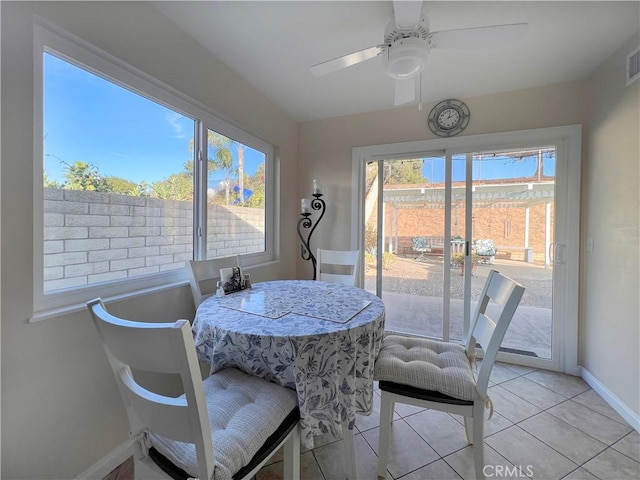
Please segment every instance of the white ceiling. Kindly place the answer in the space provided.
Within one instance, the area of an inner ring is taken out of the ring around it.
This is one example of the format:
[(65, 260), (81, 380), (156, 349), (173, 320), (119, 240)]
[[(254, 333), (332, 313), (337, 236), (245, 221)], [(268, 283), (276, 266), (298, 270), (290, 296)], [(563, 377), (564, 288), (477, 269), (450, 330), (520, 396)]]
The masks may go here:
[[(382, 43), (384, 30), (393, 13), (392, 1), (258, 1), (168, 2), (160, 1), (153, 4), (212, 53), (296, 120), (305, 121), (393, 108), (394, 81), (384, 73), (384, 55), (325, 76), (316, 78), (310, 73), (309, 66), (355, 51)], [(640, 2), (553, 1), (535, 2), (505, 1), (490, 2), (426, 1), (423, 10), (429, 20), (431, 31), (525, 22), (529, 24), (527, 35), (520, 43), (493, 50), (432, 50), (422, 78), (422, 101), (428, 103), (448, 98), (464, 98), (563, 82), (585, 78), (640, 28)]]

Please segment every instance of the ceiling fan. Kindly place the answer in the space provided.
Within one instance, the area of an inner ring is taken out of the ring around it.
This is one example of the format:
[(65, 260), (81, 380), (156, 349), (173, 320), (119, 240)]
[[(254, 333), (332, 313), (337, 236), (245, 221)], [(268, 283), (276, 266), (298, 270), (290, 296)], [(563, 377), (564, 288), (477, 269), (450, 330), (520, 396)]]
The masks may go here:
[(395, 90), (394, 105), (398, 106), (414, 101), (416, 94), (416, 79), (425, 67), (431, 48), (458, 49), (492, 48), (511, 45), (525, 35), (529, 24), (521, 23), (429, 32), (428, 20), (422, 13), (423, 1), (393, 0), (394, 16), (385, 27), (384, 43), (355, 52), (312, 66), (310, 71), (316, 76), (322, 76), (365, 61), (384, 53), (386, 54), (386, 73), (395, 80)]

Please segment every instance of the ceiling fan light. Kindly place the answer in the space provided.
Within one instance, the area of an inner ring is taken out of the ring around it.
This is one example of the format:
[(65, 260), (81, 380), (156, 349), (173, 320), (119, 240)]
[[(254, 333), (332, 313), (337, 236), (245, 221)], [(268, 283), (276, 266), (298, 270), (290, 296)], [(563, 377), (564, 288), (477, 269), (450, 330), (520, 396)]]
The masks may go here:
[(426, 64), (428, 53), (428, 45), (425, 40), (413, 37), (411, 38), (405, 38), (398, 40), (391, 45), (388, 50), (387, 72), (392, 78), (399, 79), (410, 78), (422, 70)]
[(404, 78), (408, 78), (412, 76), (418, 72), (421, 68), (421, 64), (417, 58), (413, 57), (404, 58), (398, 59), (392, 63), (389, 64), (388, 72), (392, 77), (400, 79)]

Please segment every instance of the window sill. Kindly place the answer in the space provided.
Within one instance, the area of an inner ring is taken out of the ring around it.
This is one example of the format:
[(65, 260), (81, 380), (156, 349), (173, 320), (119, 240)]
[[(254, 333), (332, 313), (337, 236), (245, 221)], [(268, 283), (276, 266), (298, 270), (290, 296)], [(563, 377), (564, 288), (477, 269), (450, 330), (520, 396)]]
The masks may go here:
[[(28, 323), (34, 323), (53, 318), (57, 318), (82, 311), (86, 309), (86, 302), (81, 303), (77, 303), (57, 308), (46, 309), (34, 312), (32, 316), (28, 319)], [(172, 283), (138, 290), (101, 298), (105, 303), (138, 297), (158, 292), (188, 285), (188, 281), (181, 281)]]

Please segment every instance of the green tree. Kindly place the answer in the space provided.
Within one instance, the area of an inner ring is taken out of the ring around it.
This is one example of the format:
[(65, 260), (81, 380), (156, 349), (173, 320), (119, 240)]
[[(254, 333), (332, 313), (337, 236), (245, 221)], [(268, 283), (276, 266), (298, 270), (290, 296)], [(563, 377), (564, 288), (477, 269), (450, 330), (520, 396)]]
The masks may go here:
[(394, 185), (403, 184), (423, 184), (429, 181), (422, 175), (422, 168), (423, 164), (421, 159), (411, 159), (409, 160), (405, 160), (389, 162), (385, 164), (385, 184), (390, 184)]
[(136, 182), (119, 177), (113, 176), (108, 176), (104, 178), (111, 190), (111, 192), (125, 195), (134, 196), (144, 196), (141, 188), (141, 184), (137, 184)]
[[(243, 178), (244, 172), (239, 169), (236, 171), (234, 167), (233, 156), (231, 149), (235, 146), (240, 154), (242, 151), (242, 164), (244, 163), (243, 156), (243, 146), (238, 149), (239, 143), (221, 134), (209, 130), (207, 140), (209, 145), (213, 151), (212, 166), (212, 171), (220, 171), (224, 172), (225, 178), (224, 182), (225, 188), (225, 204), (230, 206), (231, 200), (231, 177), (235, 174)], [(243, 185), (238, 187), (242, 193)]]
[[(208, 130), (207, 139), (207, 143), (213, 153), (208, 159), (208, 174), (218, 171), (224, 172), (225, 178), (224, 182), (225, 192), (225, 205), (231, 205), (231, 190), (232, 184), (231, 180), (233, 176), (237, 175), (237, 182), (239, 189), (238, 197), (240, 204), (244, 204), (244, 153), (245, 145), (216, 132)], [(232, 149), (236, 150), (238, 158), (238, 165), (237, 170), (234, 166), (234, 161)], [(189, 145), (189, 150), (193, 152), (194, 144), (193, 138)]]
[(244, 205), (248, 207), (257, 208), (264, 208), (266, 203), (265, 200), (265, 162), (259, 164), (254, 174), (250, 176), (246, 176), (246, 184), (248, 189), (252, 190), (252, 195), (245, 201)]
[[(409, 159), (407, 160), (386, 161), (384, 164), (384, 184), (396, 185), (403, 184), (422, 184), (429, 183), (428, 179), (424, 177), (422, 171), (423, 163), (422, 159)], [(372, 184), (377, 177), (378, 162), (371, 162), (366, 165), (366, 177), (368, 182), (368, 188), (375, 188)]]
[(151, 189), (148, 183), (144, 180), (142, 180), (137, 186), (137, 190), (133, 193), (131, 194), (135, 196), (146, 197), (150, 196), (150, 191)]
[(172, 174), (166, 179), (161, 181), (155, 182), (151, 185), (151, 196), (155, 198), (168, 199), (183, 201), (189, 201), (193, 200), (193, 176), (185, 172), (178, 173)]
[(109, 185), (105, 178), (100, 174), (96, 166), (82, 161), (77, 161), (72, 164), (65, 163), (65, 181), (63, 188), (70, 190), (82, 190), (87, 191), (110, 192), (111, 190)]
[(131, 196), (142, 197), (146, 197), (150, 196), (150, 187), (144, 179), (139, 183), (119, 177), (111, 176), (105, 178), (111, 187), (113, 192)]
[[(150, 195), (155, 198), (169, 199), (183, 201), (189, 201), (193, 200), (194, 164), (193, 160), (188, 160), (183, 165), (183, 171), (178, 173), (171, 174), (167, 179), (156, 182), (146, 189), (150, 190)], [(190, 148), (193, 148), (191, 143)]]
[(49, 178), (48, 173), (47, 175), (46, 170), (43, 174), (43, 183), (44, 187), (57, 188), (62, 188), (62, 185), (58, 182)]

